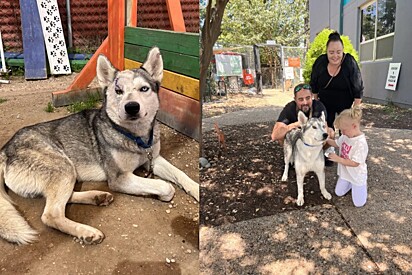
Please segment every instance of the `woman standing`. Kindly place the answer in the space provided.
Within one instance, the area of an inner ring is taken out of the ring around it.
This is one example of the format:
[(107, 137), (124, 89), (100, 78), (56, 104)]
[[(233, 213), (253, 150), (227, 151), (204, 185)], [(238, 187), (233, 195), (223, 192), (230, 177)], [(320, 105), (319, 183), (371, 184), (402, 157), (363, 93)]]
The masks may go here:
[(327, 53), (319, 56), (312, 67), (311, 79), (310, 83), (315, 99), (319, 99), (325, 106), (327, 110), (327, 122), (329, 127), (333, 127), (336, 113), (338, 114), (345, 109), (350, 109), (352, 105), (360, 105), (363, 92), (363, 83), (360, 70), (356, 61), (353, 56), (348, 53), (344, 53), (343, 42), (338, 32), (334, 32), (330, 34), (326, 45)]

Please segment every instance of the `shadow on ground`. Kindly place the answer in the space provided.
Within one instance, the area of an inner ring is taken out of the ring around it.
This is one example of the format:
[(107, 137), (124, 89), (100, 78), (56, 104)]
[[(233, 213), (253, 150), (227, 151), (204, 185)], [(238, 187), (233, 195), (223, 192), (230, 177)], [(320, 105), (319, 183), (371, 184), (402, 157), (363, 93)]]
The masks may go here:
[[(290, 170), (288, 183), (280, 181), (283, 170), (283, 149), (278, 145), (268, 141), (274, 122), (260, 123), (221, 127), (226, 139), (227, 151), (220, 151), (216, 135), (213, 131), (205, 132), (203, 136), (205, 156), (212, 162), (212, 168), (200, 170), (200, 178), (202, 183), (201, 226), (200, 232), (201, 244), (201, 274), (212, 274), (222, 269), (227, 274), (275, 274), (280, 271), (289, 274), (327, 274), (354, 274), (367, 273), (403, 274), (412, 273), (412, 248), (410, 224), (412, 224), (412, 185), (412, 170), (410, 164), (412, 160), (412, 131), (392, 129), (370, 128), (371, 124), (364, 130), (369, 144), (368, 171), (369, 175), (368, 182), (369, 195), (367, 205), (359, 209), (353, 206), (350, 194), (338, 199), (335, 194), (330, 202), (321, 197), (316, 176), (310, 173), (305, 179), (305, 206), (297, 207), (294, 200), (297, 194), (295, 172)], [(336, 179), (336, 166), (326, 168), (326, 187), (332, 194)]]

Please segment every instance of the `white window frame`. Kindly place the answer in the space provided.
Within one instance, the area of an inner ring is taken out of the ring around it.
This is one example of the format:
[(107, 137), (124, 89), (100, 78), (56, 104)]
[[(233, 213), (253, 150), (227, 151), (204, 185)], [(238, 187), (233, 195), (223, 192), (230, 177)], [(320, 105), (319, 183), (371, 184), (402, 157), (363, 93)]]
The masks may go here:
[(394, 32), (384, 35), (377, 37), (377, 27), (378, 13), (377, 4), (378, 0), (375, 0), (368, 2), (361, 6), (360, 5), (359, 12), (359, 16), (361, 17), (359, 21), (360, 23), (360, 33), (362, 36), (362, 10), (376, 2), (376, 15), (375, 22), (374, 26), (375, 26), (374, 34), (374, 38), (364, 41), (359, 42), (359, 51), (361, 52), (361, 46), (370, 42), (373, 41), (373, 47), (372, 60), (361, 60), (362, 64), (364, 62), (383, 61), (388, 60), (392, 60), (393, 56), (393, 50), (392, 52), (392, 56), (378, 59), (376, 59), (376, 53), (377, 41), (383, 39), (390, 37), (395, 35), (395, 32)]

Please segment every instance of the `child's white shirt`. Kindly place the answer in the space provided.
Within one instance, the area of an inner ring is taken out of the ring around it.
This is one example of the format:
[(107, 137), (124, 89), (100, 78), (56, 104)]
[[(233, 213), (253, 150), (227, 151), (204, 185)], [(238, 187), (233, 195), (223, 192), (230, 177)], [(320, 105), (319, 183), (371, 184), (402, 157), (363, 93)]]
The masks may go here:
[(357, 186), (362, 186), (367, 184), (367, 167), (366, 160), (368, 153), (368, 147), (365, 135), (363, 134), (356, 137), (350, 138), (344, 135), (340, 136), (336, 142), (339, 147), (339, 156), (345, 159), (349, 159), (360, 164), (356, 167), (351, 167), (343, 165), (339, 163), (338, 164), (337, 174), (342, 178)]

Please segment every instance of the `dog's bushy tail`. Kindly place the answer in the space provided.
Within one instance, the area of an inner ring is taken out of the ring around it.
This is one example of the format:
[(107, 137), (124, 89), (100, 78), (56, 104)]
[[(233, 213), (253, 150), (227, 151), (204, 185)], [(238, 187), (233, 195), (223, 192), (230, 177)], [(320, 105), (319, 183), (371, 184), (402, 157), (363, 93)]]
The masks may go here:
[(26, 244), (34, 242), (37, 238), (38, 233), (33, 229), (30, 226), (24, 218), (20, 214), (14, 206), (12, 201), (6, 192), (5, 187), (4, 175), (5, 173), (5, 163), (6, 157), (0, 151), (0, 236), (10, 242), (20, 244)]

